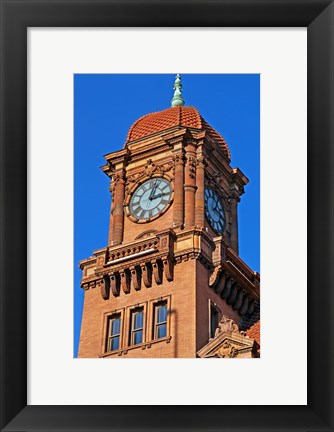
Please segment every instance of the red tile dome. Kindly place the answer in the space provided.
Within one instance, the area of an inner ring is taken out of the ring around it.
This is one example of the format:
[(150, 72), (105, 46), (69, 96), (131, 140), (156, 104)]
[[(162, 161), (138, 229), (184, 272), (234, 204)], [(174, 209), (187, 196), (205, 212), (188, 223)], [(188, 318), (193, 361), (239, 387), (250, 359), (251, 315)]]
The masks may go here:
[(180, 126), (203, 130), (207, 131), (212, 138), (219, 144), (228, 160), (230, 160), (230, 152), (226, 142), (201, 116), (196, 108), (183, 106), (175, 106), (159, 112), (156, 112), (145, 115), (137, 120), (130, 128), (127, 136), (126, 145), (127, 143), (168, 129), (176, 126)]

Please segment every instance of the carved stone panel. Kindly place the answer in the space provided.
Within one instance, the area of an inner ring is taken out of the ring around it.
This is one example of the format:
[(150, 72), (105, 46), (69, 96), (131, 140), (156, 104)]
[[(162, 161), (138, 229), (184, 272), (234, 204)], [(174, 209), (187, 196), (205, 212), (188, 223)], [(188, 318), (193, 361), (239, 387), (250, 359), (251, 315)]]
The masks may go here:
[(225, 340), (223, 343), (216, 352), (216, 354), (215, 356), (219, 358), (233, 358), (237, 357), (238, 351), (229, 341)]
[(234, 333), (235, 332), (239, 333), (239, 329), (237, 324), (231, 319), (225, 315), (223, 315), (222, 319), (221, 319), (215, 332), (215, 337), (222, 333), (226, 332), (230, 332)]
[(216, 265), (218, 266), (215, 266), (209, 278), (209, 287), (215, 289), (219, 282), (221, 273), (222, 271), (222, 266), (220, 265)]

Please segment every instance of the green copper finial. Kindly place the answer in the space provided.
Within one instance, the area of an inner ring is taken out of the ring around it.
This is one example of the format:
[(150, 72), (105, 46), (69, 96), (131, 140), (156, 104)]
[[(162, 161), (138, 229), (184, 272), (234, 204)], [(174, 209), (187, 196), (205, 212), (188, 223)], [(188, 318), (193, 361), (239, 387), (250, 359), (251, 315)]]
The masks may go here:
[(174, 95), (172, 100), (171, 101), (171, 107), (180, 106), (184, 106), (184, 101), (182, 97), (182, 85), (181, 81), (180, 74), (177, 74), (176, 77), (174, 84)]

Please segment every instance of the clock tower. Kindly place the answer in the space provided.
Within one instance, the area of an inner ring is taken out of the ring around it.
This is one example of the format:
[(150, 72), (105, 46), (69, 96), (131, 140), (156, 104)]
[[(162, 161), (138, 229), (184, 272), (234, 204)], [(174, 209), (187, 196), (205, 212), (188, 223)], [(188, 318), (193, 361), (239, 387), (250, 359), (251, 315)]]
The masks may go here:
[(130, 128), (123, 149), (106, 155), (106, 163), (101, 169), (110, 179), (111, 204), (108, 243), (104, 248), (94, 251), (94, 256), (79, 262), (82, 273), (81, 285), (85, 292), (79, 350), (79, 357), (144, 357), (148, 358), (243, 357), (259, 357), (258, 340), (248, 330), (258, 326), (260, 298), (259, 285), (259, 274), (251, 270), (238, 256), (238, 203), (249, 179), (238, 169), (231, 166), (229, 148), (223, 137), (204, 120), (196, 108), (184, 106), (181, 80), (178, 74), (174, 84), (174, 94), (170, 108), (140, 117)]

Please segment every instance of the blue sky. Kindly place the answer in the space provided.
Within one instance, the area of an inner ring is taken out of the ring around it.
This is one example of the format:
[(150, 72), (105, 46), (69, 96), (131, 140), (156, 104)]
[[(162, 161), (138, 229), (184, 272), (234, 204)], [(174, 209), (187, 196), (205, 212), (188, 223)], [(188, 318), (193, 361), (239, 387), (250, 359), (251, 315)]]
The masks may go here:
[[(99, 168), (105, 163), (103, 155), (123, 148), (128, 130), (133, 122), (143, 115), (168, 108), (173, 95), (173, 86), (175, 75), (165, 74), (112, 74), (108, 75), (88, 74), (76, 74), (74, 78), (74, 261), (74, 356), (77, 356), (83, 300), (83, 292), (80, 286), (81, 272), (78, 267), (79, 261), (92, 255), (93, 250), (107, 246), (110, 204), (109, 179)], [(224, 137), (228, 144), (231, 152), (231, 165), (240, 169), (250, 180), (239, 204), (239, 255), (255, 272), (260, 270), (260, 74), (181, 74), (185, 105), (196, 107), (204, 119)]]

